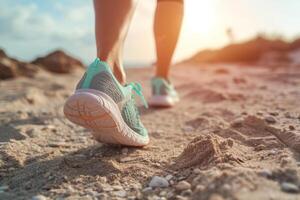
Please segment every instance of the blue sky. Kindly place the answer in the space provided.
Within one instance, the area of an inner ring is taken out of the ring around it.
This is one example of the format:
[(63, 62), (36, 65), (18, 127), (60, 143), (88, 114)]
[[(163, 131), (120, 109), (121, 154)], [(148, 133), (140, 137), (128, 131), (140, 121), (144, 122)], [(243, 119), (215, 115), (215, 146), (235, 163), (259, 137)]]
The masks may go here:
[[(95, 56), (94, 21), (93, 5), (91, 0), (0, 0), (0, 47), (5, 49), (9, 55), (24, 60), (30, 60), (38, 56), (43, 55), (55, 49), (60, 48), (80, 58), (86, 63), (90, 62)], [(294, 0), (186, 0), (184, 23), (174, 60), (179, 60), (205, 48), (215, 48), (223, 46), (228, 43), (228, 39), (225, 33), (226, 28), (230, 26), (233, 31), (236, 41), (241, 41), (254, 36), (259, 32), (263, 32), (271, 35), (277, 34), (284, 35), (286, 39), (292, 39), (300, 34), (300, 0)], [(129, 31), (124, 50), (124, 59), (126, 63), (152, 63), (155, 59), (154, 44), (152, 32), (153, 15), (155, 7), (155, 0), (140, 0)]]

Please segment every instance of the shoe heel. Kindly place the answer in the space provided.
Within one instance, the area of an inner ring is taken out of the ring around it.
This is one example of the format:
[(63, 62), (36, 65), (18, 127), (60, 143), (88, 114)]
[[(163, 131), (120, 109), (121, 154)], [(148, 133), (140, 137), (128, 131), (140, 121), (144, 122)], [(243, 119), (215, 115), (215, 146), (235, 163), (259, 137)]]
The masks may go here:
[(105, 108), (105, 103), (102, 98), (91, 93), (84, 92), (80, 92), (74, 94), (68, 98), (64, 106), (64, 114), (68, 120), (74, 123), (84, 127), (92, 130), (102, 128), (113, 128), (117, 126), (112, 119), (107, 120), (109, 117), (108, 111)]
[(107, 95), (98, 91), (81, 89), (76, 91), (73, 95), (68, 98), (64, 106), (63, 110), (65, 115), (67, 119), (76, 124), (84, 127), (91, 130), (92, 134), (97, 141), (105, 143), (121, 144), (131, 146), (144, 146), (149, 143), (149, 138), (144, 136), (139, 135), (129, 128), (123, 120), (117, 104)]

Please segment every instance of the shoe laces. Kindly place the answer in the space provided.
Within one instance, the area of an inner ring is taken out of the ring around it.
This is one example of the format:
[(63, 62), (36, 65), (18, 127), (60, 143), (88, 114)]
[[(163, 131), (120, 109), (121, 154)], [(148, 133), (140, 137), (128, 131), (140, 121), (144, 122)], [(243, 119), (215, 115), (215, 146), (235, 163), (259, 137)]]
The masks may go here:
[(139, 96), (143, 103), (146, 109), (147, 107), (148, 109), (148, 104), (142, 92), (142, 88), (141, 84), (140, 84), (136, 82), (132, 82), (128, 84), (128, 85), (132, 87), (132, 88), (136, 95), (137, 94)]

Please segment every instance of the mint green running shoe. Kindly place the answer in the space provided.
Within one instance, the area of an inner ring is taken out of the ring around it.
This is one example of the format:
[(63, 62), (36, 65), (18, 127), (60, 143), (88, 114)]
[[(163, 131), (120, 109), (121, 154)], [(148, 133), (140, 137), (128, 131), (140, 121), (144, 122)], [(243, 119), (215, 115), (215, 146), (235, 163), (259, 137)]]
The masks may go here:
[(131, 146), (146, 146), (149, 142), (148, 132), (141, 122), (138, 110), (135, 101), (135, 94), (142, 98), (141, 99), (147, 108), (147, 103), (143, 97), (141, 85), (137, 83), (131, 83), (124, 86), (120, 85), (114, 76), (109, 66), (98, 58), (90, 65), (80, 81), (79, 82), (73, 95), (68, 98), (64, 106), (64, 115), (72, 122), (91, 130), (94, 137), (97, 140), (104, 143), (119, 144)]
[(179, 97), (174, 87), (168, 80), (158, 77), (153, 77), (151, 81), (152, 91), (152, 95), (150, 99), (149, 98), (149, 103), (151, 106), (158, 107), (169, 107), (173, 106), (179, 101)]

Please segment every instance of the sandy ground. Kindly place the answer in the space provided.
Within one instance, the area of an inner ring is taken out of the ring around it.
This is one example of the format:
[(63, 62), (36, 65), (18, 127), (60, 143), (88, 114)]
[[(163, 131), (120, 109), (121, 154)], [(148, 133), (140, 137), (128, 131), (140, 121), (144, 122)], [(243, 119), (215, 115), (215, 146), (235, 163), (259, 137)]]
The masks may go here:
[[(233, 199), (300, 199), (299, 189), (300, 185), (300, 165), (299, 161), (300, 143), (300, 68), (271, 69), (260, 67), (243, 67), (228, 65), (200, 66), (182, 65), (173, 68), (172, 79), (181, 95), (181, 102), (172, 109), (145, 109), (141, 107), (142, 120), (150, 132), (151, 142), (146, 148), (132, 148), (104, 145), (93, 140), (89, 131), (72, 124), (63, 117), (62, 110), (64, 101), (72, 92), (83, 71), (79, 71), (69, 75), (54, 75), (41, 71), (34, 79), (22, 78), (15, 80), (0, 82), (0, 199), (208, 199), (212, 200)], [(152, 69), (128, 69), (129, 80), (141, 82), (145, 89), (145, 95), (149, 96), (149, 81)], [(165, 180), (161, 185), (166, 187), (150, 188), (149, 183), (155, 175)]]

